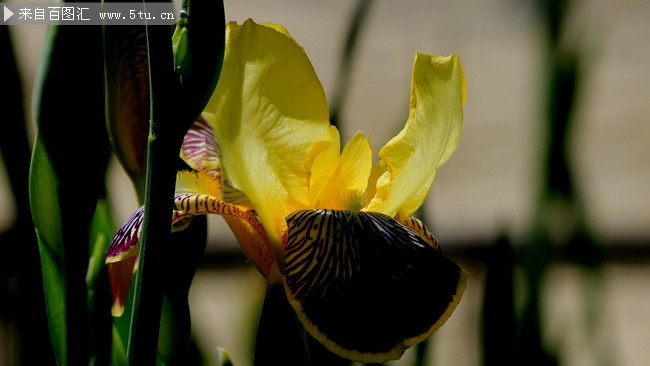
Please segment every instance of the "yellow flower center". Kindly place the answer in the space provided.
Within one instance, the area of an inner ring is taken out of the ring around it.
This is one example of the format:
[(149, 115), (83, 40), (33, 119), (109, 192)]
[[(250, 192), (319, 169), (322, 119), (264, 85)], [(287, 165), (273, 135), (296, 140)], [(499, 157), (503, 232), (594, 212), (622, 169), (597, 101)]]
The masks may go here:
[(310, 170), (309, 191), (309, 206), (313, 208), (332, 209), (359, 212), (365, 205), (366, 197), (365, 193), (371, 168), (372, 154), (368, 140), (361, 132), (356, 134), (341, 152), (340, 145), (340, 135), (335, 127), (330, 127), (331, 145), (316, 155)]
[(362, 191), (348, 188), (343, 181), (335, 176), (325, 176), (310, 184), (310, 190), (309, 194), (310, 202), (310, 207), (315, 208), (332, 209), (359, 212), (364, 205), (365, 199), (365, 195)]

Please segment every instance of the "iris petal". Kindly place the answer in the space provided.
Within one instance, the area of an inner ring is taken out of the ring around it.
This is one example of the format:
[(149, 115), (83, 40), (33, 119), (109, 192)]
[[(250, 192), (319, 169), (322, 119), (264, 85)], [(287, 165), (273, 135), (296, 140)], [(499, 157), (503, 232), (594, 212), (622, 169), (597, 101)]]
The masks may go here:
[[(215, 194), (216, 184), (211, 179), (199, 173), (179, 172), (177, 188), (186, 189), (188, 193), (177, 193), (174, 198), (174, 207), (172, 219), (172, 231), (175, 226), (184, 226), (187, 219), (195, 215), (214, 214), (222, 215), (230, 226), (247, 256), (266, 278), (270, 272), (275, 259), (267, 236), (255, 213), (236, 205), (226, 203), (216, 196), (197, 192), (201, 191)], [(118, 316), (122, 314), (125, 299), (129, 289), (131, 278), (137, 264), (140, 236), (143, 221), (144, 207), (134, 213), (116, 233), (106, 252), (106, 261), (108, 268), (113, 299), (113, 315)]]
[(316, 156), (313, 162), (309, 182), (309, 188), (310, 208), (330, 208), (348, 210), (355, 208), (356, 211), (363, 206), (363, 194), (368, 184), (368, 178), (370, 174), (372, 165), (372, 152), (368, 138), (358, 131), (340, 152), (340, 137), (337, 128), (331, 125), (330, 129), (331, 143), (329, 147)]
[(186, 134), (182, 142), (180, 156), (190, 167), (206, 175), (216, 181), (221, 182), (221, 153), (213, 132), (209, 122), (200, 116), (199, 118), (191, 127)]
[[(221, 76), (213, 97), (206, 108), (203, 115), (211, 124), (222, 152), (222, 175), (234, 188), (244, 192), (257, 212), (271, 240), (279, 246), (285, 225), (284, 217), (294, 210), (290, 205), (292, 201), (308, 203), (307, 181), (308, 177), (306, 166), (313, 147), (320, 141), (329, 141), (328, 110), (324, 92), (311, 64), (300, 46), (287, 34), (268, 26), (261, 26), (248, 19), (242, 26), (229, 22), (227, 29), (226, 51)], [(229, 186), (224, 185), (224, 197), (228, 197)]]
[(353, 213), (334, 210), (303, 210), (291, 214), (287, 219), (289, 229), (283, 272), (286, 292), (290, 302), (307, 331), (332, 351), (344, 357), (361, 362), (379, 362), (399, 358), (406, 348), (426, 338), (446, 321), (459, 302), (466, 284), (467, 274), (416, 233), (410, 230), (389, 216), (372, 212)]
[(419, 235), (436, 250), (440, 251), (440, 247), (438, 241), (433, 235), (420, 220), (412, 216), (405, 220), (400, 220), (401, 223), (412, 231)]
[(368, 138), (359, 131), (352, 138), (344, 147), (340, 157), (340, 169), (339, 173), (340, 179), (344, 181), (348, 189), (354, 190), (362, 192), (367, 188), (368, 180), (372, 167), (372, 151)]
[(116, 155), (131, 178), (136, 182), (137, 189), (143, 188), (144, 183), (147, 147), (147, 140), (149, 133), (149, 71), (146, 34), (144, 26), (132, 26), (128, 27), (116, 27), (106, 31), (105, 37), (106, 47), (106, 101), (108, 105), (106, 109), (108, 121), (107, 126)]
[(107, 264), (107, 268), (112, 296), (113, 301), (111, 311), (113, 316), (118, 317), (123, 314), (133, 274), (137, 265), (137, 263), (139, 256), (135, 255), (121, 261), (113, 262)]
[(310, 171), (310, 184), (309, 191), (310, 199), (312, 202), (318, 194), (313, 186), (314, 183), (332, 175), (332, 173), (336, 170), (340, 154), (340, 134), (335, 126), (330, 126), (329, 128), (330, 140), (331, 142), (327, 148), (315, 156)]
[(142, 207), (133, 214), (127, 220), (119, 229), (113, 238), (106, 252), (106, 262), (109, 263), (121, 261), (138, 254), (138, 248), (143, 220), (144, 212), (144, 207)]
[(138, 260), (140, 236), (144, 213), (144, 208), (142, 207), (133, 214), (129, 218), (116, 233), (109, 246), (106, 252), (106, 258), (107, 268), (113, 301), (112, 308), (112, 312), (113, 316), (121, 316), (123, 312), (133, 273)]
[(462, 106), (466, 90), (462, 67), (458, 55), (446, 57), (416, 54), (413, 70), (409, 118), (404, 129), (380, 150), (379, 155), (388, 167), (387, 176), (382, 176), (377, 182), (377, 192), (367, 210), (381, 212), (391, 216), (410, 217), (425, 200), (435, 176), (437, 167), (443, 164), (454, 152), (460, 139), (463, 116)]

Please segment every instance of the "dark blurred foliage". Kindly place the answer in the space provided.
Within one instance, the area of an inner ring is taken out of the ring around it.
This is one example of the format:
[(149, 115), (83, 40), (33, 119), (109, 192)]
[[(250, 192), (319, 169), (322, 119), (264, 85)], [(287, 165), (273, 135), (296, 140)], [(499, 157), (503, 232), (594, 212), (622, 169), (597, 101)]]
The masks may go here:
[(159, 358), (163, 354), (167, 366), (203, 365), (202, 357), (192, 337), (190, 310), (188, 299), (190, 286), (205, 248), (207, 236), (207, 221), (205, 216), (197, 216), (192, 219), (191, 226), (185, 230), (172, 234), (171, 239), (172, 246), (168, 247), (164, 255), (164, 264), (173, 265), (174, 270), (163, 270), (164, 298), (160, 336), (158, 347)]
[(42, 266), (49, 271), (43, 275), (50, 327), (65, 338), (51, 333), (58, 362), (76, 365), (88, 364), (92, 350), (98, 349), (91, 342), (110, 338), (110, 316), (106, 315), (100, 323), (89, 312), (87, 301), (88, 289), (86, 279), (90, 254), (90, 229), (98, 202), (107, 195), (104, 180), (110, 152), (104, 117), (104, 90), (102, 41), (101, 26), (51, 26), (48, 32), (48, 38), (35, 95), (35, 118), (38, 130), (30, 173), (30, 200), (33, 216), (39, 239)]
[[(583, 203), (579, 186), (573, 170), (572, 146), (582, 86), (584, 82), (584, 53), (579, 38), (569, 38), (567, 30), (567, 20), (570, 16), (573, 4), (568, 0), (539, 0), (538, 19), (545, 38), (545, 67), (542, 71), (545, 76), (544, 108), (542, 141), (543, 145), (538, 202), (531, 234), (524, 248), (522, 262), (526, 284), (523, 308), (520, 315), (515, 346), (517, 362), (532, 365), (556, 365), (561, 363), (556, 350), (545, 344), (542, 328), (544, 317), (541, 294), (547, 270), (553, 259), (553, 253), (560, 247), (573, 262), (588, 269), (590, 273), (596, 273), (604, 258), (599, 244), (588, 222), (588, 212)], [(593, 317), (589, 322), (597, 322)], [(599, 314), (591, 313), (594, 318)]]
[(509, 239), (504, 235), (496, 241), (488, 251), (485, 261), (486, 271), (486, 277), (483, 307), (482, 345), (484, 365), (489, 366), (510, 365), (514, 364), (514, 355), (516, 320), (514, 292), (514, 273), (515, 255)]
[(28, 189), (29, 163), (31, 155), (24, 111), (23, 92), (8, 26), (0, 25), (0, 68), (3, 72), (3, 81), (0, 96), (1, 123), (3, 130), (0, 134), (0, 149), (13, 196), (16, 215), (13, 225), (5, 232), (0, 233), (0, 320), (0, 324), (8, 329), (8, 334), (16, 336), (8, 339), (8, 344), (0, 346), (13, 352), (7, 355), (8, 360), (0, 360), (4, 364), (29, 365), (48, 365), (54, 363), (54, 357), (50, 343), (44, 304), (42, 282), (36, 240), (29, 206)]

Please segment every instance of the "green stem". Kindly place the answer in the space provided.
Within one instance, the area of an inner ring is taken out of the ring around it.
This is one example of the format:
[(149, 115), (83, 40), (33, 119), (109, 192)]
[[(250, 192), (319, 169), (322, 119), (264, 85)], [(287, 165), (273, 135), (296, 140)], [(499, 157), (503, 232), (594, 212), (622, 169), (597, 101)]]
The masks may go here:
[(254, 354), (254, 365), (313, 365), (313, 361), (309, 352), (306, 339), (303, 335), (303, 329), (288, 301), (282, 285), (270, 285), (267, 290), (258, 325)]
[(173, 70), (173, 57), (170, 31), (168, 27), (146, 25), (149, 58), (151, 110), (151, 128), (148, 146), (147, 165), (147, 183), (145, 193), (145, 214), (140, 251), (138, 270), (135, 283), (134, 304), (128, 350), (130, 365), (155, 365), (159, 332), (163, 293), (160, 277), (162, 262), (162, 249), (166, 247), (170, 240), (170, 226), (172, 210), (175, 176), (175, 162), (180, 146), (179, 132), (175, 129), (175, 111), (173, 107), (173, 97), (180, 88), (179, 81)]

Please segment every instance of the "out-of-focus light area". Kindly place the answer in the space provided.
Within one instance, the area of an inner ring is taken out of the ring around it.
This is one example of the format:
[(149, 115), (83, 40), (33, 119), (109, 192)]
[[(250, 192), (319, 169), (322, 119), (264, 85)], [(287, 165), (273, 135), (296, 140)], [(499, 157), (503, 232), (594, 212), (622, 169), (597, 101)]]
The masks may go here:
[[(427, 220), (443, 249), (464, 250), (463, 246), (490, 244), (506, 233), (515, 247), (520, 247), (534, 228), (542, 171), (547, 65), (546, 40), (536, 1), (495, 0), (489, 1), (453, 0), (375, 0), (360, 34), (350, 74), (349, 87), (339, 118), (344, 141), (360, 130), (370, 137), (374, 154), (401, 129), (407, 120), (413, 52), (442, 55), (460, 54), (468, 85), (462, 140), (453, 157), (439, 169), (425, 208)], [(605, 248), (620, 246), (649, 248), (650, 234), (650, 1), (581, 0), (572, 2), (563, 34), (581, 47), (581, 84), (573, 115), (568, 154), (576, 188), (593, 234)], [(584, 287), (584, 273), (565, 263), (554, 267), (546, 274), (543, 295), (545, 341), (561, 355), (563, 365), (640, 365), (650, 359), (650, 310), (650, 272), (647, 258), (641, 263), (606, 264), (600, 275), (601, 296), (595, 301)], [(263, 279), (251, 268), (229, 264), (228, 269), (204, 268), (198, 272), (189, 297), (198, 345), (208, 353), (217, 346), (228, 348), (237, 366), (249, 363), (250, 338), (264, 294)], [(356, 0), (225, 0), (226, 18), (240, 23), (251, 17), (254, 21), (281, 23), (305, 49), (330, 99), (335, 91), (342, 51)], [(481, 307), (484, 291), (485, 268), (480, 261), (466, 260), (466, 269), (474, 274), (459, 309), (429, 343), (437, 365), (481, 365), (480, 337)], [(26, 103), (30, 103), (47, 28), (39, 26), (14, 26), (11, 30), (23, 82)], [(116, 223), (122, 223), (138, 206), (130, 180), (115, 160), (109, 168), (109, 195), (114, 206)], [(220, 217), (210, 216), (207, 254), (239, 250), (233, 235)], [(13, 202), (2, 164), (0, 168), (0, 232), (13, 223)], [(598, 331), (590, 332), (587, 305), (594, 300), (600, 308)], [(74, 113), (74, 105), (60, 106)], [(408, 353), (401, 365), (410, 365)], [(521, 281), (514, 288), (527, 286)]]

